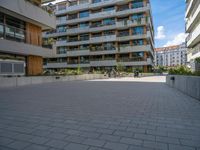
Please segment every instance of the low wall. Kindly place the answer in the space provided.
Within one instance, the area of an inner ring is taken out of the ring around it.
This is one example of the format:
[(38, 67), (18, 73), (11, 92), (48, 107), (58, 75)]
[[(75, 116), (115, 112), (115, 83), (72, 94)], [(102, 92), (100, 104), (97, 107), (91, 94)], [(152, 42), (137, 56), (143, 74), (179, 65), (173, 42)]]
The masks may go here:
[(102, 79), (108, 78), (107, 75), (99, 74), (83, 74), (85, 75), (81, 75), (65, 76), (44, 76), (26, 77), (0, 77), (0, 88), (5, 87), (14, 87), (27, 85), (38, 84), (46, 83), (57, 82), (67, 81), (84, 80)]
[(167, 84), (172, 87), (177, 89), (190, 96), (199, 100), (200, 100), (200, 77), (192, 76), (173, 75), (168, 75), (166, 78), (166, 84)]

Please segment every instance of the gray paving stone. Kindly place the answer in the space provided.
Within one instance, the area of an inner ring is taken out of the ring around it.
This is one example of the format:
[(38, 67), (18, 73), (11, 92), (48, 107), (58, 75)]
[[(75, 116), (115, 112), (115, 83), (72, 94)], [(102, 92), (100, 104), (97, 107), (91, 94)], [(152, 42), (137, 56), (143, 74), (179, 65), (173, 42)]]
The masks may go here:
[(132, 137), (133, 135), (133, 133), (131, 132), (123, 131), (117, 130), (112, 134), (115, 135), (126, 137)]
[(128, 145), (124, 144), (117, 143), (111, 142), (107, 142), (109, 143), (106, 143), (104, 147), (109, 149), (112, 150), (127, 150), (128, 149)]
[(120, 142), (123, 143), (133, 145), (142, 145), (143, 141), (141, 140), (139, 140), (131, 138), (127, 138), (123, 137), (124, 138), (121, 138)]
[(176, 144), (180, 144), (180, 143), (179, 139), (175, 138), (171, 138), (167, 137), (156, 136), (156, 141), (159, 142), (167, 143)]
[(0, 144), (1, 146), (5, 146), (14, 141), (13, 139), (8, 138), (4, 137), (0, 137)]
[(127, 149), (130, 150), (156, 150), (152, 148), (148, 148), (139, 146), (131, 146)]
[(81, 137), (72, 135), (73, 136), (68, 136), (68, 137), (64, 139), (67, 141), (77, 143), (82, 143), (86, 138), (85, 137)]
[(111, 134), (115, 131), (114, 130), (101, 128), (99, 128), (95, 131), (97, 132), (107, 134)]
[[(151, 148), (165, 149), (165, 143), (172, 149), (199, 149), (200, 129), (200, 102), (174, 89), (169, 87), (163, 83), (143, 82), (113, 82), (78, 81), (74, 82), (66, 82), (45, 84), (11, 88), (0, 89), (0, 137), (10, 139), (15, 141), (6, 140), (2, 141), (1, 149), (12, 149), (14, 144), (18, 147), (36, 145), (49, 147), (52, 149), (61, 149), (70, 143), (81, 144), (89, 148), (100, 148), (109, 150), (109, 148), (95, 146), (91, 146), (92, 141), (88, 141), (85, 145), (81, 143), (89, 138), (90, 139), (120, 144), (128, 145), (130, 149), (152, 149)], [(16, 141), (24, 142), (23, 144), (15, 143)], [(140, 141), (143, 141), (142, 146)]]
[(60, 149), (64, 148), (68, 143), (69, 145), (69, 143), (64, 141), (58, 140), (51, 140), (46, 143), (44, 144), (47, 146)]
[(186, 146), (180, 145), (169, 144), (169, 150), (195, 150), (195, 148)]
[(90, 147), (89, 150), (107, 150), (107, 149), (96, 147)]
[(143, 147), (144, 145), (144, 147), (153, 148), (157, 150), (168, 150), (168, 145), (164, 143), (161, 143), (149, 141), (144, 141)]
[(200, 139), (194, 140), (185, 140), (181, 139), (180, 141), (182, 145), (189, 146), (200, 147)]
[(47, 142), (48, 140), (49, 142), (49, 138), (43, 137), (34, 136), (33, 138), (29, 140), (29, 142), (37, 144), (43, 144)]
[(147, 140), (151, 141), (155, 141), (155, 136), (151, 135), (143, 134), (136, 134), (133, 136), (137, 139)]
[(107, 134), (102, 134), (99, 138), (103, 140), (114, 142), (118, 142), (120, 140), (120, 136), (109, 135)]
[(106, 142), (102, 140), (92, 139), (87, 139), (83, 141), (83, 144), (94, 146), (98, 147), (102, 147), (105, 143)]
[(66, 150), (86, 150), (90, 147), (89, 146), (83, 145), (81, 144), (71, 143), (64, 148)]
[(17, 150), (21, 150), (25, 148), (30, 145), (32, 145), (30, 143), (26, 142), (19, 141), (15, 141), (7, 145), (7, 147), (12, 148)]
[(25, 150), (48, 150), (49, 148), (49, 147), (38, 145), (33, 144), (29, 146), (24, 149)]

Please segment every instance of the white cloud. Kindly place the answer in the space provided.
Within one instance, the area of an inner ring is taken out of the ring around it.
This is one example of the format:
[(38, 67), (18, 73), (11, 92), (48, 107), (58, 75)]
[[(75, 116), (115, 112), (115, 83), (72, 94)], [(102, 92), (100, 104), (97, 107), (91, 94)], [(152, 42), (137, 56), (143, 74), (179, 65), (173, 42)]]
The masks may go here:
[(169, 40), (164, 46), (165, 47), (173, 45), (178, 45), (184, 42), (185, 42), (185, 40), (187, 36), (188, 35), (184, 33), (180, 33), (178, 34), (175, 36), (174, 36), (173, 40)]
[(162, 39), (163, 39), (167, 36), (165, 34), (165, 30), (164, 26), (158, 26), (157, 29), (157, 34), (155, 38), (159, 40)]

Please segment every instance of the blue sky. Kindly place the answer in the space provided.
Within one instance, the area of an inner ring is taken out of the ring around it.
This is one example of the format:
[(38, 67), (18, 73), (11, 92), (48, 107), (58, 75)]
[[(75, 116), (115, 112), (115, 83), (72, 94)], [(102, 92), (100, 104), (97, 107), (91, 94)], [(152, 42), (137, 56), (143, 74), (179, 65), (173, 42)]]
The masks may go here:
[[(185, 23), (184, 19), (185, 15), (185, 0), (150, 0), (153, 14), (154, 25), (156, 38), (155, 39), (155, 46), (157, 47), (166, 46), (170, 45), (179, 44), (183, 41), (184, 41), (185, 36), (184, 31), (185, 33)], [(158, 31), (158, 26), (159, 28), (159, 34)]]

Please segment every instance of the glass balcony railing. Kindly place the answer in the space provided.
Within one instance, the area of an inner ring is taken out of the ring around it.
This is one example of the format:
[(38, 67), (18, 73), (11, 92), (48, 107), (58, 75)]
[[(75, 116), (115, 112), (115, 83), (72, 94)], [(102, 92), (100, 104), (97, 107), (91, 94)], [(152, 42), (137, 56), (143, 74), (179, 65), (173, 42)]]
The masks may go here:
[[(30, 32), (27, 31), (22, 29), (11, 26), (4, 24), (0, 24), (0, 39), (4, 39), (13, 41), (25, 43), (37, 46), (39, 46), (47, 48), (46, 46), (42, 44), (42, 33)], [(27, 40), (27, 39), (31, 39), (31, 37), (33, 37), (37, 40), (36, 44), (31, 42), (31, 40)]]

